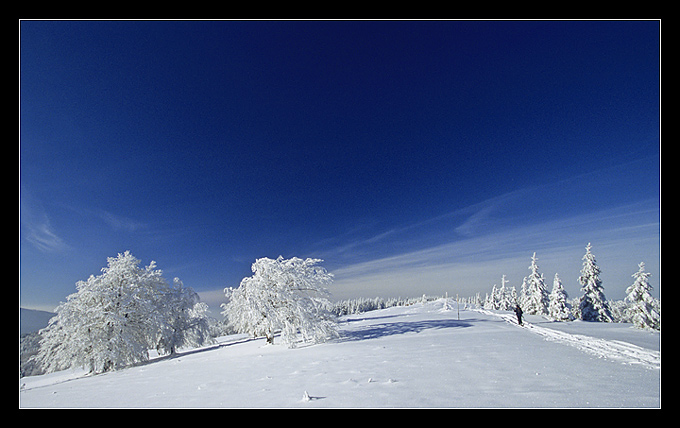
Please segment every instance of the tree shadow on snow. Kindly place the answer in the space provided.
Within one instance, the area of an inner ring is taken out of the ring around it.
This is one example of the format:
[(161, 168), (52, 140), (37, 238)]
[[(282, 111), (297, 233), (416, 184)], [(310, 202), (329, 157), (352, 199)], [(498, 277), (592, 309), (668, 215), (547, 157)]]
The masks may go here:
[(368, 326), (351, 330), (347, 330), (342, 332), (338, 342), (357, 341), (410, 333), (417, 333), (425, 330), (451, 328), (463, 328), (473, 326), (469, 322), (457, 320), (446, 319), (442, 320), (434, 320), (410, 321), (380, 324)]

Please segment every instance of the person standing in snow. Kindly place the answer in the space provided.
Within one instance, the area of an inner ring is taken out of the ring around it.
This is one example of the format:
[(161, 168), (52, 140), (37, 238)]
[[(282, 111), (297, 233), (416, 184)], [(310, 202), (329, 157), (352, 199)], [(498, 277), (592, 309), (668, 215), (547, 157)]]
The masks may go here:
[(522, 316), (523, 312), (520, 306), (517, 304), (514, 310), (516, 314), (518, 323), (521, 327), (522, 323)]

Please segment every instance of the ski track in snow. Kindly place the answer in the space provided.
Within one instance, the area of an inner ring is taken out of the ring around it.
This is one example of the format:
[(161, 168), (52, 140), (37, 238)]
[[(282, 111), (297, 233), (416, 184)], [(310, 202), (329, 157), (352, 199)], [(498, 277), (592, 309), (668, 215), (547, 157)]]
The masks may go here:
[[(533, 333), (543, 336), (546, 340), (561, 343), (578, 348), (580, 350), (598, 357), (618, 361), (624, 364), (639, 365), (651, 369), (660, 369), (661, 363), (661, 356), (659, 351), (647, 349), (623, 341), (607, 340), (583, 335), (567, 333), (552, 329), (538, 326), (524, 321), (521, 327)], [(501, 314), (482, 309), (473, 309), (479, 312), (501, 318), (508, 323), (517, 326), (516, 317), (512, 314)]]

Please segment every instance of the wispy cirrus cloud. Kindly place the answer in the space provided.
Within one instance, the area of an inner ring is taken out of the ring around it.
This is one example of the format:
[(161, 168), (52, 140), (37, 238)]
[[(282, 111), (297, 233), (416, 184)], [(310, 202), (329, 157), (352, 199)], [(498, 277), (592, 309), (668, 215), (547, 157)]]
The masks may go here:
[(114, 231), (131, 232), (136, 232), (149, 228), (149, 223), (145, 222), (107, 210), (99, 208), (95, 208), (83, 205), (61, 204), (61, 207), (71, 212), (76, 214), (83, 219), (94, 220), (98, 222), (103, 222), (110, 229)]
[(71, 247), (58, 235), (43, 205), (36, 199), (22, 186), (21, 190), (20, 209), (20, 225), (24, 239), (36, 248), (42, 252), (49, 253), (56, 253), (66, 251)]
[[(591, 241), (613, 298), (621, 298), (638, 263), (643, 260), (660, 282), (660, 207), (657, 195), (629, 193), (612, 198), (611, 183), (634, 180), (628, 177), (629, 163), (570, 177), (560, 181), (524, 187), (438, 216), (375, 235), (371, 238), (356, 241), (343, 247), (345, 263), (341, 263), (333, 271), (336, 276), (335, 293), (338, 297), (353, 296), (408, 296), (457, 290), (466, 295), (487, 290), (506, 273), (517, 288), (527, 272), (529, 257), (536, 251), (547, 279), (559, 272), (572, 295), (579, 292), (577, 278), (585, 245)], [(600, 195), (611, 199), (606, 205), (602, 205)]]
[(423, 293), (436, 294), (459, 292), (464, 296), (491, 290), (491, 286), (499, 281), (502, 274), (507, 274), (514, 286), (519, 287), (523, 277), (528, 274), (529, 258), (535, 250), (544, 274), (550, 279), (555, 272), (559, 272), (572, 296), (578, 293), (577, 278), (585, 245), (592, 242), (607, 283), (608, 297), (621, 298), (637, 263), (644, 260), (656, 278), (660, 277), (658, 224), (655, 220), (656, 211), (654, 201), (647, 201), (595, 212), (498, 230), (491, 233), (466, 237), (415, 251), (408, 251), (391, 256), (354, 263), (333, 270), (336, 279), (333, 292), (339, 299), (354, 296), (370, 297), (379, 296), (415, 296)]
[(115, 214), (105, 210), (96, 210), (96, 215), (110, 227), (115, 230), (120, 231), (134, 232), (145, 228), (147, 225), (146, 223), (135, 220), (131, 218)]
[(69, 248), (62, 238), (59, 237), (54, 231), (48, 218), (45, 215), (43, 218), (37, 221), (25, 224), (28, 230), (26, 237), (27, 241), (34, 245), (38, 250), (45, 252), (60, 252)]

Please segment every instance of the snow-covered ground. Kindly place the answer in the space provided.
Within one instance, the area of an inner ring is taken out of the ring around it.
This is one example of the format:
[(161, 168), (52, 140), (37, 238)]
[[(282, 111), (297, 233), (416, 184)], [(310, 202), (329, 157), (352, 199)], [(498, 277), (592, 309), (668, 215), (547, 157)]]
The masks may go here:
[(163, 358), (135, 367), (94, 376), (75, 370), (39, 376), (20, 378), (20, 407), (620, 407), (660, 407), (660, 336), (658, 332), (636, 330), (625, 324), (585, 323), (553, 323), (538, 317), (528, 317), (524, 327), (517, 326), (512, 313), (500, 311), (460, 310), (460, 321), (455, 310), (443, 311), (443, 299), (425, 304), (393, 308), (342, 317), (340, 338), (323, 344), (290, 349), (282, 345), (266, 345), (264, 339), (251, 339), (244, 335), (222, 337), (216, 345), (184, 352), (173, 358)]

